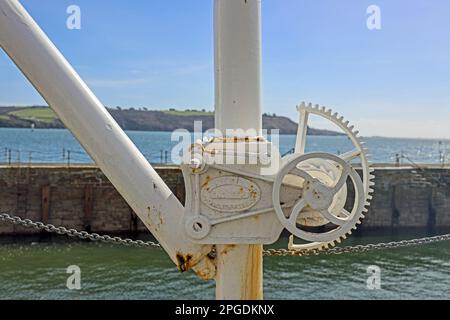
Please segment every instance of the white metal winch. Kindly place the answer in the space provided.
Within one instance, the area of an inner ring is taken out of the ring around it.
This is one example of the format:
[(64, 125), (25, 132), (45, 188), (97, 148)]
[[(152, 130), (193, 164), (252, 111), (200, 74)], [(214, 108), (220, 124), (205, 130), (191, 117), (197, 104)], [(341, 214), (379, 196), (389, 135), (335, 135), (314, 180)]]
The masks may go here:
[[(196, 243), (211, 244), (271, 244), (278, 240), (281, 232), (285, 228), (295, 237), (304, 241), (296, 245), (291, 241), (290, 249), (320, 249), (329, 247), (340, 241), (354, 230), (364, 216), (371, 197), (374, 176), (369, 166), (366, 151), (358, 134), (348, 123), (329, 110), (302, 103), (298, 108), (300, 120), (295, 153), (281, 158), (275, 146), (262, 137), (226, 138), (214, 138), (205, 143), (198, 143), (192, 146), (182, 166), (186, 187), (186, 204), (184, 212), (184, 225), (186, 234)], [(341, 128), (353, 144), (354, 149), (339, 156), (322, 152), (305, 153), (307, 121), (311, 115), (322, 116)], [(354, 201), (348, 205), (348, 189), (350, 185)], [(356, 172), (355, 165), (361, 166), (361, 176)], [(352, 160), (359, 158), (357, 164)]]

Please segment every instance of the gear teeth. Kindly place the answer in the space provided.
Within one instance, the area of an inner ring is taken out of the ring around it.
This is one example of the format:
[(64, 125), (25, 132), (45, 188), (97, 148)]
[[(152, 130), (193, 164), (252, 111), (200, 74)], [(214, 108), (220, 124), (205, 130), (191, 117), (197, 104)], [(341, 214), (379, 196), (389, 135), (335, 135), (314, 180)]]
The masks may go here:
[(344, 116), (340, 116), (338, 112), (334, 112), (330, 109), (324, 106), (322, 107), (317, 104), (313, 106), (313, 104), (311, 103), (302, 102), (301, 108), (305, 108), (309, 112), (324, 117), (337, 125), (350, 137), (352, 137), (355, 147), (363, 153), (360, 156), (363, 168), (363, 180), (365, 193), (364, 206), (359, 213), (359, 218), (349, 232), (339, 237), (336, 240), (317, 244), (316, 249), (320, 250), (336, 246), (337, 243), (340, 243), (352, 234), (352, 230), (356, 230), (357, 226), (359, 226), (367, 213), (369, 212), (370, 202), (373, 198), (372, 193), (374, 193), (374, 189), (372, 188), (375, 184), (372, 180), (376, 179), (374, 173), (375, 169), (371, 167), (369, 160), (370, 154), (368, 154), (368, 149), (365, 147), (366, 143), (360, 135), (359, 131), (355, 129), (354, 125), (350, 125), (350, 121), (345, 120)]

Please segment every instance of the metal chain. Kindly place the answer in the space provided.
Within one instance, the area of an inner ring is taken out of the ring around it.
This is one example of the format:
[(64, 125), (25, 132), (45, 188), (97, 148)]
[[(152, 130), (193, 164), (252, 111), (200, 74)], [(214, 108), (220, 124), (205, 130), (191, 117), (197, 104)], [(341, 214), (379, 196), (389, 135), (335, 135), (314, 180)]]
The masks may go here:
[[(446, 241), (450, 241), (450, 234), (436, 236), (395, 242), (351, 246), (334, 248), (321, 250), (299, 250), (277, 249), (268, 249), (263, 251), (263, 256), (301, 256), (338, 255), (348, 253), (360, 253), (377, 250), (390, 249), (423, 245)], [(138, 247), (144, 247), (161, 248), (160, 244), (150, 241), (145, 242), (141, 240), (124, 239), (119, 237), (112, 237), (108, 235), (100, 235), (96, 233), (89, 233), (85, 231), (78, 231), (74, 229), (68, 229), (64, 227), (56, 227), (50, 224), (45, 224), (41, 222), (34, 222), (28, 219), (24, 219), (4, 213), (0, 215), (0, 221), (8, 222), (25, 227), (44, 231), (61, 235), (66, 235), (70, 237), (76, 237), (82, 239), (86, 239), (119, 245)]]
[(342, 247), (320, 250), (298, 250), (276, 249), (264, 250), (264, 256), (307, 256), (330, 255), (338, 255), (346, 253), (360, 253), (377, 250), (392, 249), (404, 247), (409, 247), (421, 245), (425, 245), (450, 240), (450, 234), (442, 235), (417, 239), (405, 240), (395, 242), (361, 245)]
[(116, 244), (128, 246), (139, 247), (154, 247), (161, 248), (160, 244), (150, 241), (145, 242), (141, 240), (124, 239), (119, 237), (112, 237), (108, 235), (100, 235), (96, 233), (89, 233), (86, 231), (78, 231), (74, 229), (68, 229), (64, 227), (56, 227), (51, 224), (45, 224), (41, 222), (34, 222), (28, 219), (24, 219), (4, 213), (5, 214), (0, 214), (0, 220), (25, 227), (27, 228), (31, 228), (61, 235), (66, 235), (70, 237), (74, 237), (87, 240)]

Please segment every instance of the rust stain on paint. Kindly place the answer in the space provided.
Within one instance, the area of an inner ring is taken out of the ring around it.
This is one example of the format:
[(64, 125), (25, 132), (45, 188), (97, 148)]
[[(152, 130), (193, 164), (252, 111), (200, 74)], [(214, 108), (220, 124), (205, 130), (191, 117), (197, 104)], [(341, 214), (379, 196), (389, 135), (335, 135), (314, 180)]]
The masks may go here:
[(230, 245), (225, 245), (222, 251), (221, 250), (221, 255), (225, 255), (229, 253), (231, 251), (237, 246), (233, 244)]
[(211, 179), (210, 175), (209, 177), (208, 175), (205, 179), (205, 180), (201, 187), (202, 189), (208, 186), (209, 183)]
[(176, 255), (177, 262), (177, 266), (180, 272), (185, 272), (191, 269), (193, 261), (193, 256), (190, 254), (185, 254), (178, 252)]
[(254, 185), (251, 185), (248, 189), (248, 191), (250, 195), (250, 196), (253, 200), (257, 200), (259, 195), (258, 191), (255, 189)]
[(263, 300), (262, 275), (262, 252), (263, 248), (262, 245), (249, 245), (248, 252), (248, 257), (245, 269), (243, 275), (243, 281), (241, 281), (243, 287), (241, 289), (241, 300)]
[(163, 224), (164, 223), (163, 216), (162, 212), (153, 207), (153, 208), (149, 206), (148, 208), (147, 206), (147, 214), (148, 222), (149, 224), (154, 226), (155, 231), (158, 232), (160, 228)]
[(199, 268), (198, 265), (194, 266), (193, 269), (197, 276), (201, 278), (203, 280), (210, 280), (215, 278), (216, 272), (215, 258), (212, 257), (208, 255), (203, 259), (203, 265)]

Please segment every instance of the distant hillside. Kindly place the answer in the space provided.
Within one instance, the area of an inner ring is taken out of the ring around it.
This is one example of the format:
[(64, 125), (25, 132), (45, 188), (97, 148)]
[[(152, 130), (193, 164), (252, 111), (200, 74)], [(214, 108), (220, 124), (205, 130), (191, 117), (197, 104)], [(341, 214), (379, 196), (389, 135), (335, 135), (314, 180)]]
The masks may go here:
[[(214, 116), (213, 112), (201, 111), (194, 110), (180, 111), (172, 109), (165, 111), (155, 111), (140, 109), (114, 109), (108, 108), (108, 110), (114, 118), (124, 130), (139, 131), (171, 131), (182, 128), (193, 132), (194, 121), (202, 121), (203, 125), (203, 131), (214, 127)], [(50, 108), (46, 107), (0, 107), (0, 127), (29, 128), (33, 123), (36, 128), (64, 128), (63, 124), (56, 116)], [(279, 129), (281, 134), (297, 134), (297, 123), (286, 117), (265, 114), (263, 117), (263, 127), (268, 130), (275, 129)], [(340, 133), (327, 130), (308, 128), (308, 134), (313, 135), (340, 135)]]

